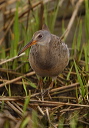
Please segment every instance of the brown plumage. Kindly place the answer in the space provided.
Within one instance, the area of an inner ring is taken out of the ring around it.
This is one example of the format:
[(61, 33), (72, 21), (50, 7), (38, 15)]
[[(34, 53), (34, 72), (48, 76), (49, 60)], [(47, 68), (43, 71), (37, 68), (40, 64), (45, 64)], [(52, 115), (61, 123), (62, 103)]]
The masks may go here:
[(67, 65), (69, 61), (69, 50), (67, 46), (64, 42), (62, 42), (58, 36), (51, 34), (46, 25), (44, 25), (42, 29), (42, 30), (37, 31), (33, 36), (31, 41), (23, 48), (22, 49), (19, 53), (20, 54), (25, 51), (25, 50), (31, 46), (31, 48), (29, 56), (29, 62), (32, 68), (36, 73), (38, 76), (43, 77), (47, 76), (52, 77), (52, 80), (54, 80), (64, 69)]

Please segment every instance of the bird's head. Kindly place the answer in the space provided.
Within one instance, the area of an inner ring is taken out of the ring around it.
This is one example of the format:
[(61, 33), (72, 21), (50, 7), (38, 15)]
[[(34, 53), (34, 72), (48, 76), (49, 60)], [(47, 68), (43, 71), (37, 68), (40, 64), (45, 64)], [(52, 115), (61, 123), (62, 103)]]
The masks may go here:
[(51, 34), (48, 29), (49, 28), (45, 28), (48, 26), (44, 26), (43, 25), (42, 30), (40, 30), (34, 33), (34, 34), (31, 41), (26, 45), (22, 48), (18, 54), (19, 55), (22, 53), (31, 46), (36, 44), (43, 45), (47, 45), (47, 43), (49, 43), (51, 39)]

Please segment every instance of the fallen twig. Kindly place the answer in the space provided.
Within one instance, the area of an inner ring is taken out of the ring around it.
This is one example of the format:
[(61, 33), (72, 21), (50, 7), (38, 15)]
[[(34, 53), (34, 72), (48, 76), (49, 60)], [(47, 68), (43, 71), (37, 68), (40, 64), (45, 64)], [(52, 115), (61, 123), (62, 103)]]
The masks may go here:
[(47, 101), (43, 101), (33, 100), (29, 100), (31, 101), (29, 102), (34, 104), (35, 103), (41, 106), (47, 106), (45, 107), (50, 106), (50, 107), (53, 106), (58, 106), (63, 105), (64, 106), (65, 105), (70, 106), (83, 107), (89, 108), (89, 105), (76, 104), (68, 103), (61, 102)]
[(35, 74), (34, 70), (33, 72), (31, 72), (21, 76), (14, 79), (8, 81), (2, 84), (0, 84), (0, 87), (2, 87), (9, 84), (13, 83), (23, 78), (24, 77), (30, 76)]
[(80, 85), (79, 83), (75, 83), (67, 86), (60, 87), (53, 89), (50, 91), (51, 93), (54, 92), (65, 90), (76, 87)]
[(0, 64), (1, 65), (10, 61), (14, 61), (13, 60), (18, 58), (26, 54), (24, 53), (26, 52), (23, 53), (18, 56), (16, 56), (12, 58), (2, 61)]

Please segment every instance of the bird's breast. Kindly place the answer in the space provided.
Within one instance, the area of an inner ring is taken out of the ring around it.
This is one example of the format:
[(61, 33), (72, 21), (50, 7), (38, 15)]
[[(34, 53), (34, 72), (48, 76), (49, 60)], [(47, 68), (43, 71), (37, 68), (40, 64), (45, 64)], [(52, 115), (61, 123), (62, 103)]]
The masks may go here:
[(54, 47), (54, 46), (55, 45), (51, 46), (51, 48), (47, 46), (48, 47), (40, 46), (40, 47), (37, 45), (32, 46), (31, 49), (29, 59), (30, 64), (32, 68), (36, 73), (37, 74), (40, 76), (57, 76), (58, 74), (62, 72), (67, 65), (69, 60), (69, 51), (67, 47), (67, 45), (65, 45), (64, 43), (60, 45)]
[(50, 48), (45, 46), (46, 47), (43, 46), (39, 47), (41, 46), (38, 47), (33, 47), (31, 48), (30, 57), (30, 63), (33, 68), (36, 67), (33, 65), (35, 65), (39, 68), (44, 70), (48, 70), (54, 67), (56, 63), (57, 60), (58, 59), (53, 56), (51, 51)]

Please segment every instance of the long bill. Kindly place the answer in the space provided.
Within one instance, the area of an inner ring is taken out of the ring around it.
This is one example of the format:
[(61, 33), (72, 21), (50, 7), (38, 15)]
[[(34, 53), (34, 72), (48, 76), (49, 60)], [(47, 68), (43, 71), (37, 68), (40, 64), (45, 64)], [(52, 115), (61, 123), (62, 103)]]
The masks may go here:
[(20, 50), (18, 54), (19, 55), (22, 53), (31, 46), (36, 44), (37, 41), (34, 41), (32, 40)]

